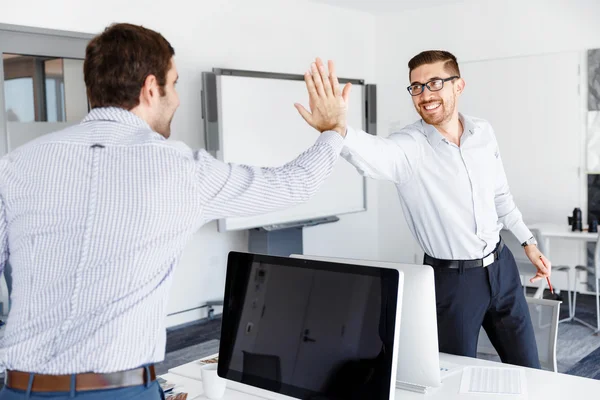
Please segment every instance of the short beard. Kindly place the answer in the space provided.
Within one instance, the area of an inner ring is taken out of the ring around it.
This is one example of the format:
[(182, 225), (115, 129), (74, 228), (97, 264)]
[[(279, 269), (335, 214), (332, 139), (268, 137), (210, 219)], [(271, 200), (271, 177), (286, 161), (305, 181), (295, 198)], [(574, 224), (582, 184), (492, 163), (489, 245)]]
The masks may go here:
[(171, 127), (172, 117), (167, 121), (165, 122), (161, 121), (156, 123), (154, 129), (157, 133), (161, 134), (161, 135), (166, 138), (170, 138), (169, 137), (171, 133)]
[[(425, 122), (430, 125), (439, 125), (450, 120), (454, 112), (455, 105), (455, 101), (453, 99), (450, 103), (446, 103), (443, 99), (436, 99), (436, 100), (424, 102), (419, 104), (416, 108), (418, 113)], [(443, 112), (441, 115), (428, 115), (420, 111), (426, 105), (433, 102), (441, 102), (440, 106)]]

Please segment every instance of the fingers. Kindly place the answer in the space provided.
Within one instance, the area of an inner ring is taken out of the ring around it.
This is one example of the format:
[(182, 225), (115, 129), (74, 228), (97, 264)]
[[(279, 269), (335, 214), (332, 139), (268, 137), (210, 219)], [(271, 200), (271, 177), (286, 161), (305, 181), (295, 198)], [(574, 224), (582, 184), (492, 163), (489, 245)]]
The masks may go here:
[(546, 269), (550, 272), (551, 270), (551, 265), (552, 265), (550, 261), (546, 257), (542, 255), (541, 258), (542, 261)]
[(329, 60), (328, 62), (329, 76), (333, 92), (333, 95), (337, 97), (341, 95), (340, 87), (335, 68), (335, 65), (333, 61)]
[(312, 63), (311, 66), (312, 78), (318, 95), (322, 97), (326, 97), (325, 91), (323, 85), (323, 80), (319, 71), (318, 67), (316, 63)]
[(306, 72), (304, 76), (305, 83), (310, 97), (314, 97), (318, 95), (314, 80), (313, 81), (313, 77), (310, 72)]
[(536, 259), (535, 265), (538, 270), (538, 273), (543, 275), (541, 276), (545, 277), (549, 277), (551, 273), (551, 267), (550, 262), (542, 256), (540, 256), (540, 257), (537, 261)]
[(323, 62), (320, 58), (317, 57), (316, 62), (323, 84), (325, 94), (329, 97), (333, 97), (333, 91), (328, 72)]
[(352, 86), (352, 84), (351, 83), (347, 83), (344, 87), (342, 94), (342, 96), (344, 100), (345, 103), (348, 104), (350, 94)]
[(297, 103), (294, 104), (294, 105), (300, 114), (303, 118), (309, 125), (313, 126), (313, 122), (312, 124), (313, 119), (311, 113), (306, 110), (303, 106)]
[(323, 84), (324, 92), (327, 97), (333, 97), (333, 90), (328, 72), (323, 62), (320, 58), (316, 58), (316, 62)]
[(538, 268), (538, 272), (536, 273), (545, 278), (546, 277), (550, 277), (550, 271), (546, 269), (542, 269), (538, 266), (535, 266)]
[(339, 81), (336, 75), (335, 66), (330, 60), (328, 63), (329, 71), (320, 58), (316, 58), (310, 67), (310, 71), (305, 74), (304, 78), (309, 94), (309, 111), (299, 105), (295, 105), (304, 120), (314, 128), (321, 132), (328, 130), (335, 130), (339, 131), (340, 135), (344, 136), (346, 129), (346, 113), (350, 90), (350, 85), (345, 86), (343, 92), (340, 91)]
[(544, 279), (548, 276), (545, 272), (541, 271), (538, 269), (538, 271), (534, 277), (530, 279), (530, 283), (531, 281), (533, 283), (542, 279)]
[(529, 280), (531, 281), (529, 282), (534, 283), (544, 278), (540, 273), (537, 273), (534, 277)]

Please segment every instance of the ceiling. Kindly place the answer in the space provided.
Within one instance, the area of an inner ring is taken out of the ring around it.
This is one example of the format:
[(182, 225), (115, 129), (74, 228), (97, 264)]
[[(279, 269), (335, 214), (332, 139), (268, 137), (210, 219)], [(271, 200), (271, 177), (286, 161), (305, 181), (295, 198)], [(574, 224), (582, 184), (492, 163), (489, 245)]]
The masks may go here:
[(308, 0), (310, 1), (335, 6), (369, 12), (375, 14), (380, 14), (394, 12), (400, 12), (414, 9), (434, 7), (459, 3), (461, 3), (465, 0)]

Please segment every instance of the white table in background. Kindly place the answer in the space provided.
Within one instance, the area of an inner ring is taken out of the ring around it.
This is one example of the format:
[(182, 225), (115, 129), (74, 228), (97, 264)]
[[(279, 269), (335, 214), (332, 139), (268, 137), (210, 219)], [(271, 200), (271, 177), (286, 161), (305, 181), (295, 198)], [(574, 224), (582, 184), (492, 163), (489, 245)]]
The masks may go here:
[(570, 226), (566, 224), (538, 223), (534, 224), (528, 225), (529, 230), (537, 229), (545, 240), (544, 247), (546, 252), (550, 252), (549, 245), (549, 239), (555, 238), (584, 241), (587, 242), (596, 242), (598, 238), (598, 233), (592, 233), (585, 231), (572, 231)]
[[(551, 372), (526, 368), (526, 373), (528, 400), (544, 400), (566, 398), (581, 400), (586, 399), (595, 399), (600, 397), (600, 380), (595, 380)], [(394, 397), (399, 400), (455, 400), (459, 399), (480, 400), (509, 400), (515, 397), (504, 395), (497, 396), (487, 394), (477, 395), (473, 394), (465, 395), (459, 395), (462, 371), (453, 374), (445, 379), (442, 386), (431, 390), (426, 395), (397, 389)], [(226, 393), (222, 400), (290, 399), (289, 397), (240, 384), (236, 382), (228, 381)], [(510, 367), (510, 365), (489, 361), (440, 353), (440, 362), (470, 366), (495, 367)], [(170, 375), (179, 375), (186, 378), (201, 381), (199, 360), (169, 370)]]

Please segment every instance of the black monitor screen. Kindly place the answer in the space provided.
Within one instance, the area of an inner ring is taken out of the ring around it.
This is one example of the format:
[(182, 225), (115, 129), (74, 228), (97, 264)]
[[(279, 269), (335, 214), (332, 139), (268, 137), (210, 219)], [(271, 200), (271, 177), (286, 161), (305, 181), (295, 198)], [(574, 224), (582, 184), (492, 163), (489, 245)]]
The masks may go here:
[(222, 377), (300, 399), (357, 399), (388, 400), (390, 393), (399, 274), (397, 270), (355, 265), (231, 252), (228, 261), (218, 371)]

